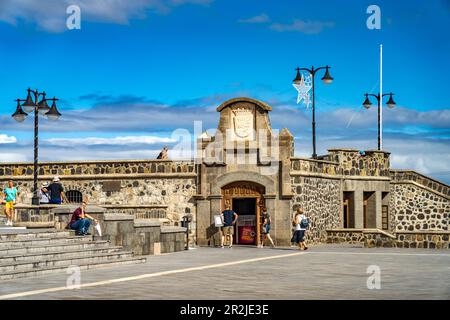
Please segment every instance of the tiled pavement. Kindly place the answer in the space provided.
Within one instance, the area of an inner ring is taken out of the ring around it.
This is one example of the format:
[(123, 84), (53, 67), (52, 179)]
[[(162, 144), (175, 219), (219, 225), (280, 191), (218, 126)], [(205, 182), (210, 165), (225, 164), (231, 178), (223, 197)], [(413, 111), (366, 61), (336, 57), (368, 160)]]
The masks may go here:
[[(122, 282), (112, 283), (105, 283), (79, 289), (65, 289), (67, 274), (50, 275), (41, 277), (0, 282), (0, 299), (9, 294), (52, 288), (65, 288), (60, 291), (49, 291), (26, 296), (22, 295), (14, 297), (20, 299), (253, 299), (430, 299), (450, 299), (450, 252), (442, 250), (403, 249), (392, 249), (384, 248), (372, 249), (329, 246), (320, 246), (299, 254), (298, 250), (291, 248), (269, 249), (259, 249), (252, 247), (235, 247), (231, 249), (209, 248), (201, 248), (160, 256), (149, 256), (146, 263), (137, 265), (119, 266), (83, 271), (81, 275), (82, 285), (101, 281), (145, 275), (139, 279), (132, 278)], [(369, 276), (366, 272), (369, 265), (378, 265), (381, 270), (381, 289), (368, 290), (366, 283)], [(179, 272), (168, 274), (159, 274), (163, 271), (179, 270)], [(202, 266), (206, 267), (194, 270), (183, 269)]]

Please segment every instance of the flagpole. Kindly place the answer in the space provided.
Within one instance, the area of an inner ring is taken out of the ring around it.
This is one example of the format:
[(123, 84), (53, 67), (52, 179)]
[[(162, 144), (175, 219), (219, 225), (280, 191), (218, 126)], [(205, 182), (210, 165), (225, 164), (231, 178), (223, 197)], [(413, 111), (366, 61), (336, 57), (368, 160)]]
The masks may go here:
[(379, 133), (378, 146), (378, 150), (382, 151), (382, 99), (383, 95), (382, 88), (383, 90), (382, 71), (383, 68), (382, 63), (382, 44), (380, 44), (380, 84), (379, 103), (379, 107), (378, 105), (379, 111), (379, 129), (378, 127)]

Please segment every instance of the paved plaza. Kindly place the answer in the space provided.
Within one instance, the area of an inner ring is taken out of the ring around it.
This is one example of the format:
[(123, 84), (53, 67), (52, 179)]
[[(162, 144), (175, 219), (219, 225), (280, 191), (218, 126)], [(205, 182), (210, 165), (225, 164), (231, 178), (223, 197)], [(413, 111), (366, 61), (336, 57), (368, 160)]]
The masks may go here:
[[(312, 247), (307, 251), (299, 251), (294, 248), (258, 249), (253, 247), (213, 248), (202, 247), (185, 251), (159, 256), (149, 256), (145, 264), (127, 265), (82, 271), (81, 276), (81, 288), (77, 289), (66, 288), (67, 274), (56, 274), (34, 278), (2, 281), (0, 291), (0, 299), (253, 299), (428, 299), (450, 299), (450, 255), (447, 251), (414, 249), (399, 249), (379, 248), (375, 249), (329, 246)], [(372, 265), (378, 266), (380, 270), (381, 288), (369, 290), (367, 286), (368, 277), (367, 268)]]

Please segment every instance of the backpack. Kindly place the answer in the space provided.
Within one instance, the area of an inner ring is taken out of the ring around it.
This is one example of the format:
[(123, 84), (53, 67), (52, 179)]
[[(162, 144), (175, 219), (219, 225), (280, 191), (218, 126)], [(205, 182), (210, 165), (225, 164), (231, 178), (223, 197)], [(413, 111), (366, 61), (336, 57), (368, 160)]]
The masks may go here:
[(307, 229), (309, 226), (309, 220), (306, 218), (302, 218), (300, 223), (300, 227), (304, 229)]

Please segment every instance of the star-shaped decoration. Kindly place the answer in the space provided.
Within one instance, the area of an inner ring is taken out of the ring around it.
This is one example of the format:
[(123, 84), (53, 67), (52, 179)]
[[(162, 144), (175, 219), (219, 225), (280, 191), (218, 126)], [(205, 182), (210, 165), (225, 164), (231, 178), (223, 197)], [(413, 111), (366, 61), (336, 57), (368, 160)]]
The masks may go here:
[(298, 91), (297, 104), (301, 102), (303, 99), (303, 101), (308, 108), (310, 103), (311, 103), (309, 95), (309, 91), (311, 90), (312, 86), (310, 85), (306, 85), (305, 80), (303, 75), (301, 75), (300, 83), (296, 84), (295, 83), (293, 84), (294, 88)]

